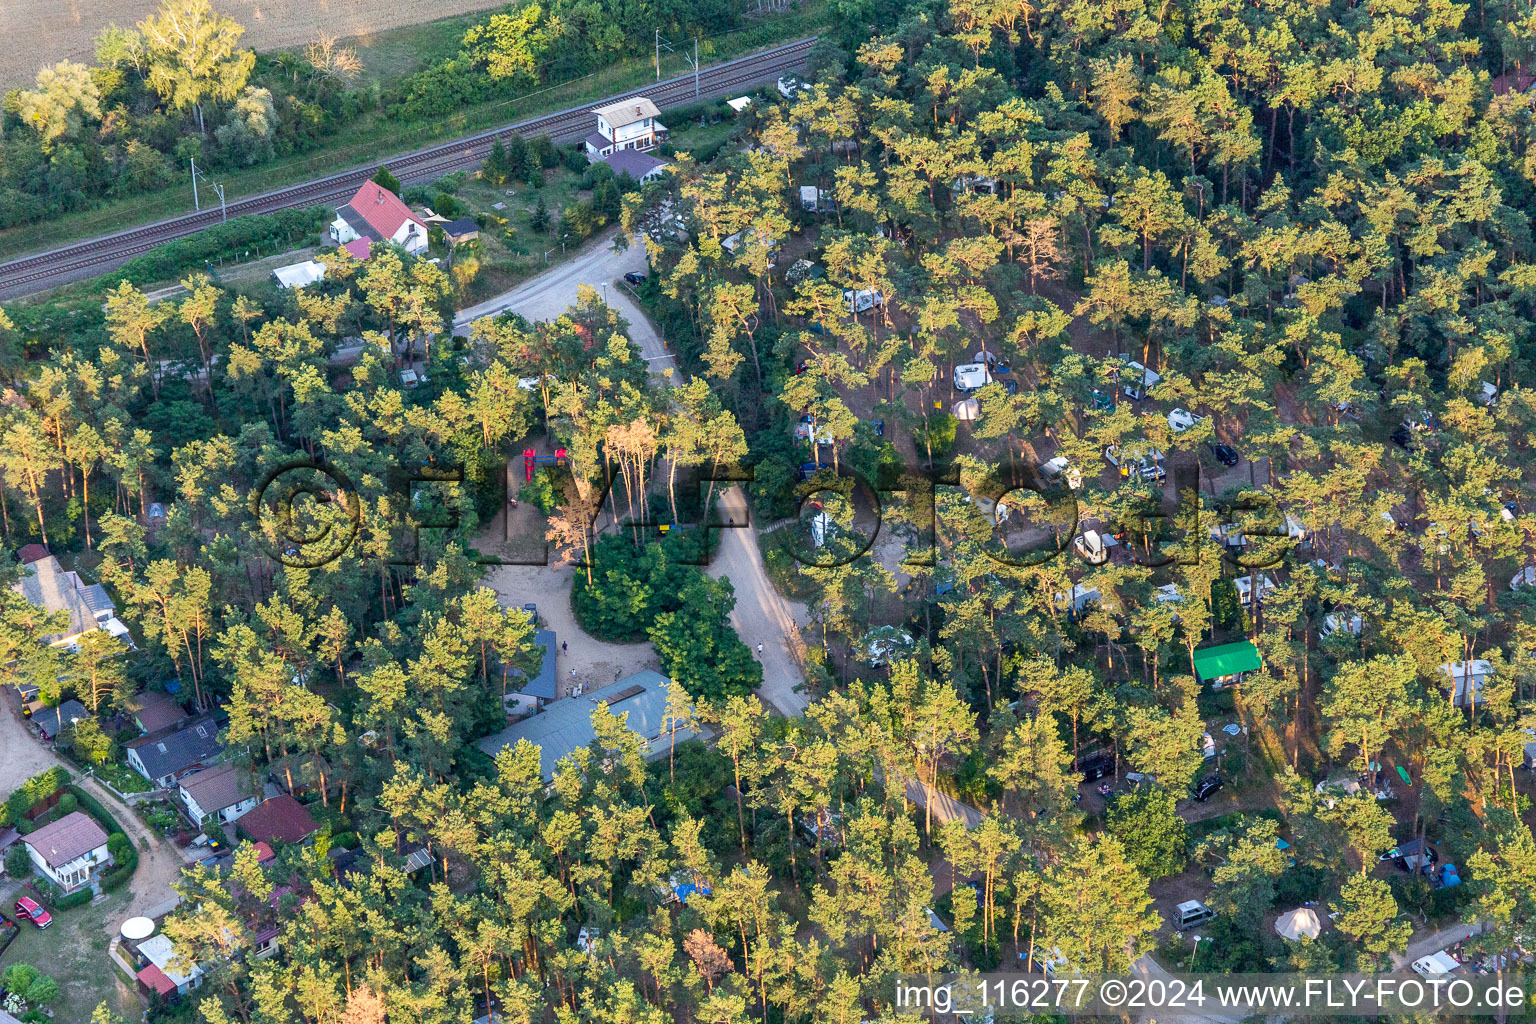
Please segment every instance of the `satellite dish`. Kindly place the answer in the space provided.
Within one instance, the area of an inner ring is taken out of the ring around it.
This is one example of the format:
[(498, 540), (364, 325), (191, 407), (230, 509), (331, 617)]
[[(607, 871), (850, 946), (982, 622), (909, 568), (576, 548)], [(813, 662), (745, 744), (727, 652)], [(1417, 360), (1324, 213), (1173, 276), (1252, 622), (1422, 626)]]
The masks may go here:
[(147, 938), (153, 934), (155, 927), (153, 920), (147, 917), (132, 917), (124, 922), (120, 929), (123, 938), (133, 941), (137, 941)]

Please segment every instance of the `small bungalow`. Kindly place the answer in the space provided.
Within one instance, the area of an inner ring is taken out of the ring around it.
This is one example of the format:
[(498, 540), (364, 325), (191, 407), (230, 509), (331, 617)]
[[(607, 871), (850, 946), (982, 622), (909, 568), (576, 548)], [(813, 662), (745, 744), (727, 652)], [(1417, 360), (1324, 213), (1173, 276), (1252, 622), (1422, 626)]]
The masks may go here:
[(1198, 681), (1215, 689), (1238, 684), (1248, 672), (1257, 671), (1262, 667), (1262, 658), (1252, 641), (1243, 641), (1199, 649), (1194, 652), (1193, 669)]
[(170, 789), (181, 776), (217, 761), (223, 753), (223, 746), (218, 737), (218, 728), (211, 715), (194, 719), (187, 719), (169, 728), (148, 734), (127, 744), (126, 757), (128, 765), (157, 787)]
[(661, 178), (670, 162), (647, 153), (634, 150), (620, 150), (609, 154), (601, 159), (612, 168), (616, 176), (627, 175), (637, 183), (642, 185)]
[(479, 226), (473, 218), (463, 217), (443, 224), (442, 229), (445, 238), (451, 247), (456, 247), (460, 244), (478, 239)]
[(305, 807), (291, 796), (285, 794), (266, 800), (242, 816), (239, 821), (239, 830), (254, 842), (270, 844), (278, 840), (289, 843), (300, 843), (310, 836), (319, 828)]
[(185, 709), (167, 693), (147, 690), (137, 695), (134, 699), (133, 721), (142, 736), (172, 727), (190, 717)]
[(332, 767), (326, 759), (318, 754), (296, 753), (272, 762), (268, 767), (270, 781), (283, 792), (298, 796), (317, 791), (321, 785), (331, 788)]
[(194, 963), (188, 963), (180, 956), (171, 940), (162, 933), (140, 942), (137, 948), (138, 955), (148, 964), (137, 974), (138, 985), (147, 993), (152, 992), (163, 998), (184, 994), (202, 985), (203, 971)]
[(180, 779), (179, 793), (189, 819), (197, 826), (232, 823), (258, 805), (259, 794), (251, 782), (248, 772), (229, 762), (192, 773)]
[(90, 883), (96, 871), (114, 864), (108, 848), (108, 836), (95, 820), (83, 812), (73, 811), (25, 836), (22, 840), (37, 871), (67, 893), (81, 889)]
[(539, 671), (531, 677), (518, 668), (507, 665), (508, 684), (504, 704), (508, 714), (520, 714), (531, 713), (559, 697), (556, 682), (556, 634), (550, 630), (540, 629), (535, 632), (535, 643), (543, 648)]

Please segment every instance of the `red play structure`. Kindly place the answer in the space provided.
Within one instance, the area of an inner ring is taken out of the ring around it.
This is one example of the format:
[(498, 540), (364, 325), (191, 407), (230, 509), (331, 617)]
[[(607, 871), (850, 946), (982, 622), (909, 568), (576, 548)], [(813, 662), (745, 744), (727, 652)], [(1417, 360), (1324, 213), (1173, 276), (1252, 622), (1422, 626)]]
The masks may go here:
[(560, 448), (552, 455), (538, 455), (534, 449), (527, 449), (523, 454), (525, 465), (525, 481), (531, 483), (536, 467), (541, 464), (552, 464), (562, 468), (566, 465), (567, 457), (566, 449)]

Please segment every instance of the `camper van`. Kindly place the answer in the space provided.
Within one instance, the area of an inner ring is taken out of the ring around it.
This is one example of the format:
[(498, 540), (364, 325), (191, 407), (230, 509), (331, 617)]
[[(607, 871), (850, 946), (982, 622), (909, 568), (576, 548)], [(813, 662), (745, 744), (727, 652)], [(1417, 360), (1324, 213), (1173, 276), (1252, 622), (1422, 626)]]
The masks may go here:
[(992, 377), (986, 366), (982, 362), (957, 365), (954, 372), (954, 384), (956, 389), (962, 392), (967, 392), (979, 389), (992, 381)]
[(1039, 470), (1042, 477), (1048, 481), (1055, 481), (1061, 478), (1071, 490), (1079, 490), (1082, 485), (1082, 474), (1080, 470), (1071, 464), (1065, 456), (1057, 456), (1040, 465)]
[(1191, 900), (1180, 903), (1177, 908), (1177, 927), (1181, 929), (1200, 923), (1215, 917), (1215, 912), (1201, 901)]
[(878, 290), (862, 289), (856, 290), (844, 288), (843, 295), (844, 302), (851, 313), (859, 314), (884, 305), (884, 297)]
[(1120, 374), (1122, 392), (1131, 399), (1138, 400), (1145, 398), (1148, 392), (1162, 380), (1160, 374), (1145, 367), (1140, 363), (1122, 355), (1124, 367)]

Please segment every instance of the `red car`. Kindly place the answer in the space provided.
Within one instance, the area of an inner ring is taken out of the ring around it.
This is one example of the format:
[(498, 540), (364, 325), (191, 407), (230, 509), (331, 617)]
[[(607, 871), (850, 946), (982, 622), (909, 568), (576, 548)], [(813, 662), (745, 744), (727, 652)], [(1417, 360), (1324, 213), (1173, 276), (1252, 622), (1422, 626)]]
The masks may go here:
[(15, 917), (19, 920), (24, 919), (32, 921), (39, 929), (48, 927), (52, 922), (51, 915), (31, 898), (21, 897), (16, 901), (14, 909)]

